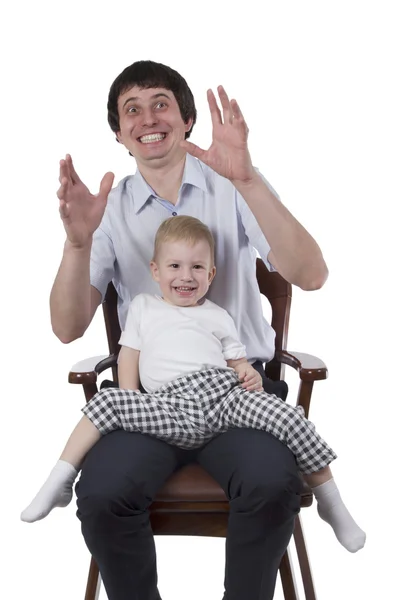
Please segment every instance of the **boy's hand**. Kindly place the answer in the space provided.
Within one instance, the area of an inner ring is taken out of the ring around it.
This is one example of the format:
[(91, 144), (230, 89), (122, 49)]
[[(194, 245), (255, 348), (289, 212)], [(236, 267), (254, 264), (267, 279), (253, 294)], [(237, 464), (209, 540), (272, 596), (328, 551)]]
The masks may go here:
[(255, 391), (263, 391), (263, 384), (261, 375), (248, 363), (246, 363), (241, 365), (237, 365), (235, 369), (238, 375), (241, 382), (242, 387), (249, 391), (257, 390)]

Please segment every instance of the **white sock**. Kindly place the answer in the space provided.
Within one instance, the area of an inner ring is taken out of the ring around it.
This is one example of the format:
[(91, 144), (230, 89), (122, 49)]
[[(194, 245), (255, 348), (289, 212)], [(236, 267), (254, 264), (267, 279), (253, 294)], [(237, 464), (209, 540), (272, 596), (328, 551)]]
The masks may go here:
[(51, 472), (48, 478), (37, 494), (29, 505), (21, 514), (21, 520), (29, 523), (42, 519), (47, 516), (52, 509), (56, 507), (65, 507), (70, 503), (73, 494), (72, 490), (74, 482), (77, 476), (78, 472), (71, 464), (63, 460), (59, 460)]
[(317, 509), (320, 516), (326, 522), (331, 525), (339, 542), (350, 552), (356, 552), (365, 546), (366, 534), (356, 523), (343, 502), (334, 479), (330, 480), (312, 489), (317, 501)]

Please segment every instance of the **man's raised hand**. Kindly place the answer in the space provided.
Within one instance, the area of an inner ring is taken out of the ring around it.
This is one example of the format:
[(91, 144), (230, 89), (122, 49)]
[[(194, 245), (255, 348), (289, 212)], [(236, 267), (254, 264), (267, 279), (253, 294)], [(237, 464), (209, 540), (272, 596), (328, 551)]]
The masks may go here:
[(114, 174), (110, 172), (106, 173), (101, 181), (99, 192), (95, 195), (91, 194), (89, 190), (81, 180), (75, 170), (73, 164), (71, 156), (67, 154), (66, 158), (60, 161), (60, 187), (57, 192), (59, 200), (59, 208), (60, 214), (68, 239), (73, 246), (80, 248), (85, 246), (91, 242), (92, 236), (100, 224), (104, 213), (107, 201), (108, 195), (112, 187), (114, 179)]

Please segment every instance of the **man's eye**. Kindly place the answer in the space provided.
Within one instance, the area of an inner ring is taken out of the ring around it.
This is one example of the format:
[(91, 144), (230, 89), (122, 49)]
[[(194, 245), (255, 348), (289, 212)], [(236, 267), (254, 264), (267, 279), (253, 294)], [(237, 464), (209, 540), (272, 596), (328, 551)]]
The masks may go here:
[(138, 110), (134, 107), (129, 107), (128, 110), (129, 113), (134, 113)]
[(168, 105), (164, 102), (159, 102), (158, 104), (157, 102), (156, 108), (166, 107)]

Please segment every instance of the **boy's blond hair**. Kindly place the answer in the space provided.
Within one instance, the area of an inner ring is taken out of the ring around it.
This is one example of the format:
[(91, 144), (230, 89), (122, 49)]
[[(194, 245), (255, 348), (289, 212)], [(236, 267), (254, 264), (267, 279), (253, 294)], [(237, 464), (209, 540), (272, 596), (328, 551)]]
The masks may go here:
[(164, 242), (184, 241), (191, 245), (193, 245), (202, 240), (207, 241), (210, 250), (212, 266), (214, 263), (214, 251), (215, 245), (213, 236), (208, 227), (198, 219), (190, 216), (178, 215), (180, 216), (171, 217), (167, 219), (162, 223), (157, 231), (155, 239), (153, 262), (156, 262), (160, 247)]

